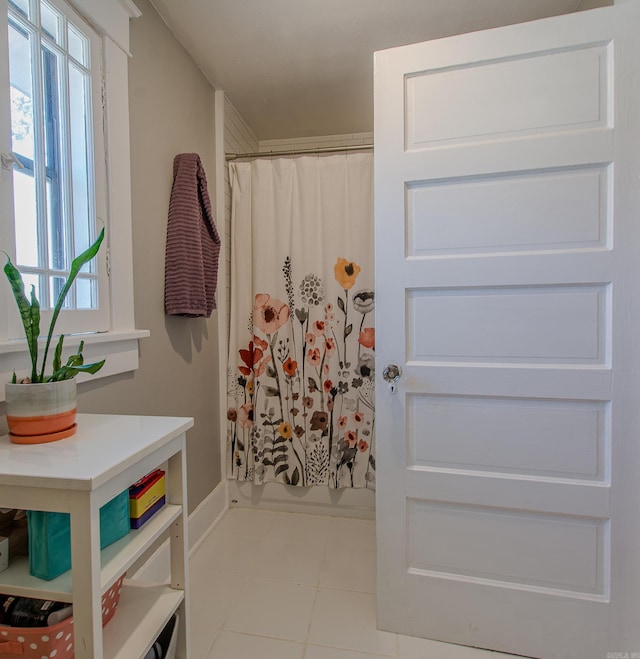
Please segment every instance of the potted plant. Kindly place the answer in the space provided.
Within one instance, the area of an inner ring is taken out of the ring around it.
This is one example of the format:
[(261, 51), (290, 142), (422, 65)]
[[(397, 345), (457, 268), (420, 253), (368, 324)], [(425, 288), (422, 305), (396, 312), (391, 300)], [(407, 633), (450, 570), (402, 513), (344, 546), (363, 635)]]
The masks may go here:
[(51, 372), (47, 373), (47, 360), (56, 322), (70, 288), (81, 268), (97, 254), (104, 237), (104, 227), (95, 242), (72, 261), (70, 272), (56, 300), (44, 346), (43, 357), (39, 364), (40, 306), (35, 294), (35, 286), (31, 288), (30, 299), (26, 297), (24, 284), (21, 274), (8, 257), (4, 270), (15, 298), (23, 325), (31, 362), (31, 376), (18, 380), (14, 370), (12, 382), (5, 384), (7, 419), (12, 442), (26, 444), (50, 442), (74, 435), (76, 428), (76, 374), (81, 373), (94, 374), (102, 368), (104, 360), (90, 364), (84, 364), (83, 351), (84, 341), (80, 342), (77, 352), (69, 357), (66, 363), (62, 365), (62, 354), (64, 335), (60, 335), (53, 353)]

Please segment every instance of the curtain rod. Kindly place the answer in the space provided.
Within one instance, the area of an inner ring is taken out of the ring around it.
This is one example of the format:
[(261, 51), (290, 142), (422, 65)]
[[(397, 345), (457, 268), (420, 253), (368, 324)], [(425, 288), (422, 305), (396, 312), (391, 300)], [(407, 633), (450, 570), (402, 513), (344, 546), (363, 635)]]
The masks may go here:
[(264, 152), (244, 153), (226, 153), (225, 156), (226, 161), (230, 161), (243, 158), (255, 158), (290, 155), (304, 155), (324, 153), (332, 153), (359, 150), (373, 150), (374, 144), (364, 144), (362, 145), (354, 145), (330, 147), (323, 147), (305, 150), (285, 150)]

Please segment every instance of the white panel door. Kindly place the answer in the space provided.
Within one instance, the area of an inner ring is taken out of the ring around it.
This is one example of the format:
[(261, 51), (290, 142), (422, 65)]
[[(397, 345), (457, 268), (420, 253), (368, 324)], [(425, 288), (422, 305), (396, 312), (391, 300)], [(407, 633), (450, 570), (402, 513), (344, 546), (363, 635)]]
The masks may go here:
[[(381, 629), (530, 656), (603, 659), (612, 652), (640, 653), (640, 38), (640, 0), (629, 0), (621, 5), (378, 52), (375, 58), (375, 165), (376, 219), (378, 617)], [(382, 369), (395, 363), (404, 371), (393, 392), (382, 378)]]

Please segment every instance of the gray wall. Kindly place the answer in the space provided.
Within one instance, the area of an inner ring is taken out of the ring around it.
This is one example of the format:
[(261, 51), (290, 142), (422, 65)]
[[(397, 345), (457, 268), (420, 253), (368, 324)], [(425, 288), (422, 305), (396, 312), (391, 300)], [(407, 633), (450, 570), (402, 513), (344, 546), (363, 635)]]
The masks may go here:
[(606, 6), (610, 6), (614, 4), (614, 0), (582, 0), (578, 6), (576, 11), (586, 10)]
[(135, 0), (143, 15), (131, 22), (131, 59), (129, 69), (135, 316), (137, 328), (150, 330), (151, 336), (140, 341), (140, 367), (136, 372), (86, 383), (80, 387), (79, 412), (185, 416), (194, 416), (195, 426), (187, 435), (189, 510), (193, 510), (220, 481), (220, 462), (218, 408), (217, 311), (208, 319), (193, 319), (165, 316), (163, 306), (164, 284), (164, 257), (168, 204), (172, 180), (172, 163), (175, 155), (184, 152), (199, 152), (208, 176), (209, 192), (214, 195), (214, 91), (147, 0)]

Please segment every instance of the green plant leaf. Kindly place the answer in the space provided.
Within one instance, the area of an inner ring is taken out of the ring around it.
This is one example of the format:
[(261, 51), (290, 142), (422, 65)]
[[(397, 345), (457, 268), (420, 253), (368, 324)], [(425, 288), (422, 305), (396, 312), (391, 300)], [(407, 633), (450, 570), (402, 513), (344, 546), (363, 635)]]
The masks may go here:
[[(66, 364), (54, 369), (53, 374), (46, 379), (46, 382), (66, 380), (70, 379), (80, 373), (87, 373), (94, 374), (101, 369), (106, 360), (89, 364), (84, 364), (83, 350), (85, 341), (81, 341), (79, 345), (77, 353), (69, 357)], [(56, 348), (56, 354), (58, 351), (58, 347), (60, 347), (60, 352), (63, 339), (62, 335)], [(55, 356), (54, 358), (54, 366), (55, 364)]]
[(53, 312), (45, 346), (41, 372), (40, 381), (43, 379), (47, 355), (57, 319), (64, 303), (66, 297), (76, 277), (83, 266), (96, 256), (98, 252), (105, 235), (105, 231), (103, 226), (97, 239), (90, 247), (75, 258), (72, 262), (70, 271), (66, 281), (58, 296)]
[(32, 382), (38, 382), (42, 380), (37, 380), (37, 363), (38, 343), (38, 339), (40, 332), (40, 305), (35, 293), (35, 286), (32, 286), (31, 291), (31, 302), (32, 336), (33, 340), (35, 357), (32, 364)]
[[(34, 316), (32, 312), (32, 303), (30, 303), (25, 294), (24, 283), (21, 274), (8, 257), (7, 262), (4, 267), (4, 271), (13, 293), (23, 325), (32, 364), (32, 369), (31, 378), (33, 382), (37, 381), (38, 338), (39, 332), (39, 305), (37, 316), (37, 326), (34, 328)], [(35, 287), (32, 287), (31, 295), (32, 301), (35, 299)]]
[(53, 371), (54, 373), (60, 369), (62, 365), (61, 360), (62, 351), (64, 338), (64, 335), (60, 335), (56, 348), (54, 352), (53, 365)]
[(66, 364), (48, 378), (46, 380), (47, 382), (64, 380), (70, 379), (80, 373), (87, 373), (94, 374), (102, 368), (106, 360), (100, 360), (102, 361), (90, 364), (75, 365), (77, 366)]

